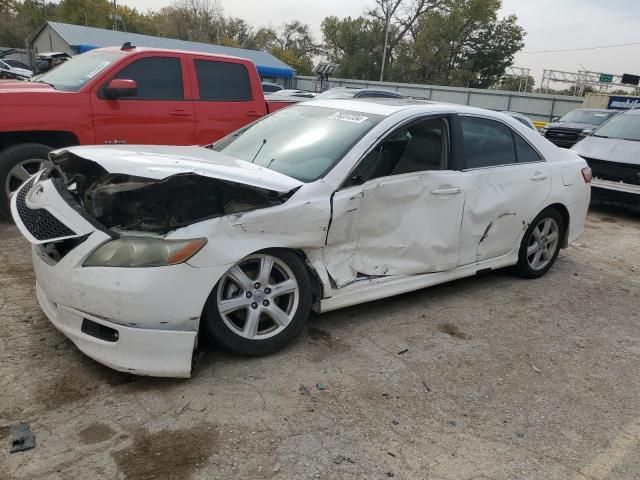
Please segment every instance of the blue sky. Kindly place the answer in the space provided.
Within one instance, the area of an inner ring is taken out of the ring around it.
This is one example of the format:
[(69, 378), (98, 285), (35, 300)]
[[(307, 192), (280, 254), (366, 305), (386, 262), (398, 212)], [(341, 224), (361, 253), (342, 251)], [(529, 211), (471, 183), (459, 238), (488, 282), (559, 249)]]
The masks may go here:
[[(520, 23), (527, 31), (525, 51), (554, 50), (636, 42), (640, 42), (640, 0), (503, 0), (502, 15), (517, 14)], [(370, 0), (220, 0), (226, 15), (239, 16), (256, 26), (269, 25), (276, 26), (287, 20), (299, 19), (309, 24), (320, 40), (320, 23), (326, 15), (357, 16), (363, 13), (374, 2)], [(627, 73), (640, 74), (640, 45), (609, 49), (567, 53), (530, 54), (522, 53), (517, 55), (514, 65), (531, 69), (538, 85), (544, 68), (572, 71), (582, 68), (616, 74)], [(144, 10), (151, 8), (156, 9), (169, 4), (171, 0), (117, 0), (121, 3)]]

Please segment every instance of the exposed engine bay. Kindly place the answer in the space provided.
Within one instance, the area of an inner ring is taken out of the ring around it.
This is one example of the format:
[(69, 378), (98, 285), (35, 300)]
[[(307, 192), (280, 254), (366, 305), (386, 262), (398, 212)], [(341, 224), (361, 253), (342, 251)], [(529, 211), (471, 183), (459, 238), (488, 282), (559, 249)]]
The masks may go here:
[(70, 204), (108, 229), (116, 230), (151, 232), (161, 234), (207, 219), (275, 206), (285, 202), (294, 192), (282, 193), (191, 173), (178, 174), (159, 180), (122, 174), (111, 174), (96, 162), (79, 157), (69, 152), (65, 152), (54, 159), (46, 174), (55, 183), (58, 190)]

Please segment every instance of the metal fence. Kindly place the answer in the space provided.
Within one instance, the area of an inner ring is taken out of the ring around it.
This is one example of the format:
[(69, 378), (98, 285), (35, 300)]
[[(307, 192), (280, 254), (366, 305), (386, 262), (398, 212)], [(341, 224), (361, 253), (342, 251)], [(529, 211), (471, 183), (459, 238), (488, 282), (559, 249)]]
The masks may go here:
[[(550, 122), (553, 117), (559, 117), (583, 105), (583, 97), (525, 93), (456, 87), (356, 80), (335, 78), (329, 80), (329, 88), (342, 86), (353, 87), (378, 87), (393, 90), (407, 96), (420, 97), (430, 100), (442, 102), (460, 104), (501, 111), (507, 110), (521, 113), (528, 116), (534, 121)], [(297, 76), (294, 80), (294, 88), (314, 91), (319, 89), (319, 83), (315, 77), (305, 76)]]

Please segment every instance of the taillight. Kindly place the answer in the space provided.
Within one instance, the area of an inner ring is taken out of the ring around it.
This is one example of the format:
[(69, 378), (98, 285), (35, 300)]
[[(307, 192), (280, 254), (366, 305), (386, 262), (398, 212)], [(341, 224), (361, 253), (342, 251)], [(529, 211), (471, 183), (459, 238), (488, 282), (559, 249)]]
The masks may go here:
[(590, 183), (592, 179), (592, 171), (590, 167), (586, 167), (582, 168), (581, 172), (585, 183)]

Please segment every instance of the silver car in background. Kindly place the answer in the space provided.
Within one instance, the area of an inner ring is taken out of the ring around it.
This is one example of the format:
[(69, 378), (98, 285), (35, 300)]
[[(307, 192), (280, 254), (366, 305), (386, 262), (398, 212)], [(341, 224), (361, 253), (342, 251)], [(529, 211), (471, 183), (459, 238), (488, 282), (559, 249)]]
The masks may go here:
[(571, 148), (587, 161), (592, 170), (593, 177), (592, 184), (592, 200), (596, 203), (618, 205), (640, 211), (640, 110), (632, 110), (616, 115), (601, 126), (592, 134)]

